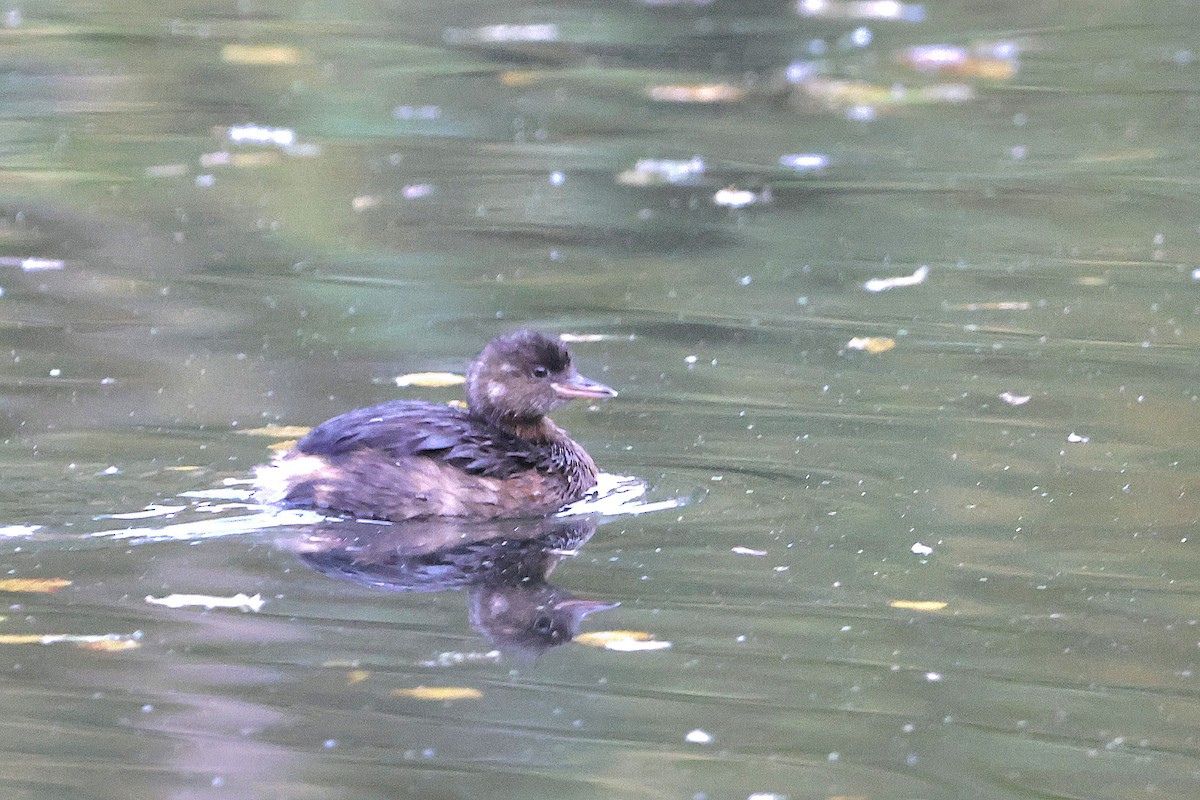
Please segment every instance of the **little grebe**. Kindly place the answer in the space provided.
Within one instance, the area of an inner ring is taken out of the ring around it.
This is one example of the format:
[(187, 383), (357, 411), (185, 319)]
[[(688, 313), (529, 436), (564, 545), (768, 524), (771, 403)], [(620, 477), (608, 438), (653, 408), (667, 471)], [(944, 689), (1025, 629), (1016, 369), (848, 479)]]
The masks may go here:
[(596, 483), (596, 466), (586, 451), (545, 415), (572, 398), (600, 399), (617, 395), (613, 389), (579, 375), (564, 345), (541, 334), (523, 329), (492, 340), (469, 366), (466, 382), (467, 409), (416, 401), (394, 401), (342, 414), (317, 426), (272, 465), (257, 470), (259, 497), (293, 507), (328, 509), (359, 517), (396, 521), (441, 516), (481, 519), (548, 514), (584, 496)]

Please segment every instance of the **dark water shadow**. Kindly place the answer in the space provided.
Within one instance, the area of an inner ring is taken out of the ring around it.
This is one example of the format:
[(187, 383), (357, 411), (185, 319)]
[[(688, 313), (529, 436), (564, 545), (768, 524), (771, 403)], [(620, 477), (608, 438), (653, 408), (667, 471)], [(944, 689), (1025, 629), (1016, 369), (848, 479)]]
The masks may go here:
[(573, 640), (585, 615), (619, 606), (615, 601), (580, 599), (546, 581), (561, 560), (574, 555), (596, 532), (597, 521), (589, 517), (471, 522), (444, 519), (385, 524), (349, 520), (318, 523), (300, 537), (287, 541), (307, 566), (327, 576), (388, 591), (419, 592), (466, 591), (470, 624), (482, 637), (508, 657), (528, 664), (543, 652)]

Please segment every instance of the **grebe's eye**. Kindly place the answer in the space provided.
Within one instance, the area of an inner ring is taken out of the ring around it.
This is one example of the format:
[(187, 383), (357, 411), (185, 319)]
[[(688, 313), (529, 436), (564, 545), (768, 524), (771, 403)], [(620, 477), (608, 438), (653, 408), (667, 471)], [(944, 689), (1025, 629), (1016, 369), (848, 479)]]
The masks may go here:
[(533, 367), (532, 373), (533, 377), (538, 378), (545, 378), (549, 373), (548, 369), (545, 366), (540, 365)]

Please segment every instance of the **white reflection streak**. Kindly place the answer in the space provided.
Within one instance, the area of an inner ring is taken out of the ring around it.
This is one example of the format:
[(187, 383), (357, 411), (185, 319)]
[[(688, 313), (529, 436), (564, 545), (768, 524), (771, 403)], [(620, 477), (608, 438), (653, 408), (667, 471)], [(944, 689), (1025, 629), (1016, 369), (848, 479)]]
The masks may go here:
[(894, 0), (798, 0), (796, 7), (797, 13), (803, 16), (821, 16), (835, 18), (893, 20), (908, 22), (922, 22), (925, 17), (924, 5), (905, 3)]
[(663, 510), (681, 507), (687, 502), (684, 498), (677, 498), (647, 503), (637, 501), (645, 494), (647, 487), (645, 483), (633, 476), (617, 475), (601, 472), (597, 477), (597, 485), (588, 496), (567, 506), (555, 515), (559, 517), (565, 517), (589, 514), (598, 514), (606, 516), (637, 515)]
[(286, 128), (272, 128), (256, 125), (241, 125), (228, 128), (228, 138), (233, 143), (271, 144), (283, 147), (288, 147), (296, 143), (296, 135), (294, 130)]
[(299, 525), (310, 525), (326, 520), (325, 516), (310, 510), (288, 509), (284, 510), (265, 510), (260, 513), (217, 519), (175, 524), (157, 528), (147, 527), (97, 532), (90, 535), (91, 538), (109, 538), (119, 540), (137, 539), (142, 542), (175, 541), (191, 541), (252, 533), (271, 528)]
[[(338, 516), (327, 516), (311, 509), (277, 509), (272, 506), (256, 505), (250, 502), (248, 491), (235, 489), (218, 489), (203, 491), (185, 492), (181, 496), (210, 500), (217, 499), (234, 500), (227, 507), (244, 507), (253, 513), (228, 517), (180, 523), (159, 527), (135, 527), (91, 533), (89, 537), (146, 542), (177, 541), (194, 541), (260, 532), (266, 529), (331, 522), (348, 521)], [(680, 507), (687, 503), (684, 498), (676, 498), (648, 503), (638, 501), (646, 492), (646, 484), (635, 477), (600, 473), (597, 477), (597, 485), (588, 496), (566, 507), (555, 516), (564, 517), (595, 514), (606, 516), (637, 515)], [(386, 521), (357, 520), (385, 525), (394, 524)], [(193, 511), (205, 511), (204, 505), (199, 505)], [(120, 518), (117, 514), (106, 518)]]
[(923, 265), (910, 275), (904, 276), (870, 279), (863, 285), (866, 290), (872, 292), (882, 292), (897, 288), (918, 285), (925, 281), (929, 273), (928, 265)]

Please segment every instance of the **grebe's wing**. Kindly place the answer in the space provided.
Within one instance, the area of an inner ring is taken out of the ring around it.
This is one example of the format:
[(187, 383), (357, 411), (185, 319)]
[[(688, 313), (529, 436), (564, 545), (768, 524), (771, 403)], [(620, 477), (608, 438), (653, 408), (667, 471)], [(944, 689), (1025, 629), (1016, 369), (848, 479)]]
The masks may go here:
[(322, 423), (300, 440), (295, 449), (311, 455), (334, 457), (365, 449), (378, 450), (393, 459), (420, 456), (444, 462), (468, 473), (487, 477), (504, 478), (536, 468), (537, 459), (527, 443), (481, 422), (461, 409), (443, 405), (414, 401), (394, 401), (375, 406), (351, 411)]

